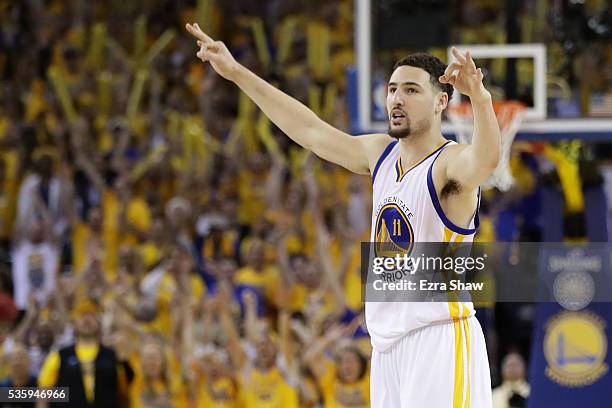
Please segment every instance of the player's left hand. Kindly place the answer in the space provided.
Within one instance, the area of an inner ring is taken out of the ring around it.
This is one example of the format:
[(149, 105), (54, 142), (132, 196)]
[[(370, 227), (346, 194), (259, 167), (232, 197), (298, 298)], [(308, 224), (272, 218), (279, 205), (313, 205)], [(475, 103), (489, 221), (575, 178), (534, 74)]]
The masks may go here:
[(439, 77), (440, 83), (453, 85), (459, 92), (471, 98), (485, 95), (489, 92), (483, 87), (482, 80), (484, 76), (481, 69), (476, 67), (469, 51), (462, 55), (454, 46), (451, 51), (456, 60), (449, 64), (443, 75)]

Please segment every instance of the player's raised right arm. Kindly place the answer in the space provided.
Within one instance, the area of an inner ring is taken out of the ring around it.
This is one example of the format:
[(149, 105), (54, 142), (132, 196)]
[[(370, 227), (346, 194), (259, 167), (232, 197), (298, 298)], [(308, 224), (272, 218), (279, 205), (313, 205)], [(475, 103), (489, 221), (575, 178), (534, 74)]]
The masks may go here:
[(203, 32), (197, 24), (187, 24), (186, 28), (198, 41), (199, 50), (197, 56), (204, 62), (208, 61), (219, 75), (237, 84), (271, 120), (276, 125), (288, 136), (297, 143), (322, 158), (342, 166), (353, 172), (361, 174), (369, 174), (373, 159), (372, 151), (379, 150), (370, 148), (372, 144), (384, 146), (387, 142), (385, 136), (379, 135), (356, 137), (346, 134), (323, 121), (312, 111), (300, 102), (279, 90), (237, 62), (222, 42), (215, 41)]

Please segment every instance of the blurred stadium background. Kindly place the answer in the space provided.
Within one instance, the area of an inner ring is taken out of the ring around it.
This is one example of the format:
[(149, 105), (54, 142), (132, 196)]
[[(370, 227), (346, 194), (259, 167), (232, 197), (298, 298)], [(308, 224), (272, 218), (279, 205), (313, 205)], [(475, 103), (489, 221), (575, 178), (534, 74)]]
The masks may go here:
[[(185, 23), (197, 21), (214, 38), (223, 40), (241, 63), (306, 104), (332, 125), (357, 134), (380, 128), (385, 116), (380, 95), (395, 59), (412, 51), (428, 51), (446, 60), (450, 45), (481, 45), (491, 52), (509, 44), (540, 44), (546, 59), (543, 67), (532, 57), (507, 58), (494, 53), (479, 59), (496, 100), (517, 100), (540, 113), (523, 120), (509, 160), (515, 183), (507, 194), (490, 189), (482, 199), (480, 242), (608, 242), (612, 221), (612, 8), (606, 0), (368, 0), (170, 1), (0, 0), (0, 378), (5, 386), (69, 384), (74, 401), (137, 407), (187, 406), (214, 407), (368, 406), (369, 339), (363, 326), (359, 268), (359, 242), (369, 239), (370, 181), (304, 153), (277, 130), (233, 84), (226, 82), (195, 58), (196, 46), (183, 29)], [(549, 334), (545, 321), (561, 312), (549, 304), (544, 320), (536, 304), (502, 303), (481, 308), (478, 315), (486, 331), (496, 407), (549, 406), (594, 406), (610, 406), (612, 379), (606, 370), (612, 311), (606, 303), (588, 312), (591, 325), (568, 324)], [(575, 341), (587, 359), (569, 370), (570, 382), (548, 375), (552, 363), (543, 344), (545, 336)], [(76, 356), (82, 369), (82, 381), (59, 366)], [(95, 356), (104, 356), (119, 369), (104, 371)], [(601, 337), (571, 338), (583, 326)], [(445, 124), (444, 133), (454, 138), (453, 125)]]

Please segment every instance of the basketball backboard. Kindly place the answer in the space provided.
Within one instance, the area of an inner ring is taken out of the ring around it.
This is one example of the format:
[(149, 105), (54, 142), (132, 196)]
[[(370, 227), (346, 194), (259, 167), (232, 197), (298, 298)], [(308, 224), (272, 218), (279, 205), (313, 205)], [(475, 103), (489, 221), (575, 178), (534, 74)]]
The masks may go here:
[[(603, 107), (598, 115), (593, 109), (593, 115), (588, 116), (580, 111), (580, 101), (571, 96), (562, 82), (558, 86), (548, 74), (550, 69), (547, 59), (547, 45), (541, 44), (460, 44), (454, 45), (463, 52), (469, 49), (478, 66), (498, 67), (487, 72), (489, 80), (494, 80), (495, 72), (504, 74), (507, 62), (513, 60), (520, 70), (521, 78), (528, 77), (524, 86), (529, 91), (526, 116), (516, 138), (526, 140), (556, 140), (570, 138), (578, 138), (588, 140), (612, 140), (612, 115), (605, 108), (606, 95), (592, 95), (591, 100)], [(392, 63), (380, 62), (384, 58), (393, 54), (387, 49), (381, 50), (375, 49), (374, 33), (372, 16), (376, 14), (371, 0), (358, 0), (356, 4), (356, 19), (355, 32), (357, 56), (357, 69), (353, 76), (349, 78), (349, 98), (357, 98), (348, 102), (352, 105), (352, 131), (356, 133), (385, 132), (388, 127), (385, 104), (386, 92), (386, 84)], [(449, 121), (443, 120), (442, 132), (450, 136), (454, 132)], [(502, 89), (493, 96), (503, 99), (509, 99), (503, 93), (503, 87), (497, 83), (497, 88)], [(447, 45), (446, 55), (449, 59), (452, 45)], [(461, 100), (457, 95), (450, 103), (457, 103)], [(490, 85), (496, 91), (494, 83)], [(551, 89), (556, 92), (547, 92)]]

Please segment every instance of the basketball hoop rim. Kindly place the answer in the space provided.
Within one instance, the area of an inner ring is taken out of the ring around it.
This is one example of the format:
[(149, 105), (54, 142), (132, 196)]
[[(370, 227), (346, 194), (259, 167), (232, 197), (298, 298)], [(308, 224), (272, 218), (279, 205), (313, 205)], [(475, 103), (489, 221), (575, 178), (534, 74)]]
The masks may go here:
[[(515, 116), (520, 115), (526, 111), (527, 107), (526, 105), (520, 102), (512, 100), (505, 100), (501, 101), (493, 101), (493, 108), (499, 120), (501, 114), (507, 115), (508, 121), (513, 120)], [(455, 105), (449, 105), (447, 108), (447, 113), (450, 118), (472, 118), (472, 107), (470, 102), (466, 101)]]
[[(493, 106), (500, 128), (504, 133), (510, 124), (514, 123), (518, 125), (523, 119), (524, 113), (526, 112), (527, 106), (520, 102), (512, 100), (504, 100), (500, 101), (494, 101)], [(447, 114), (449, 118), (454, 125), (465, 125), (468, 121), (471, 122), (473, 116), (471, 103), (467, 101), (456, 105), (448, 106), (447, 109)]]

